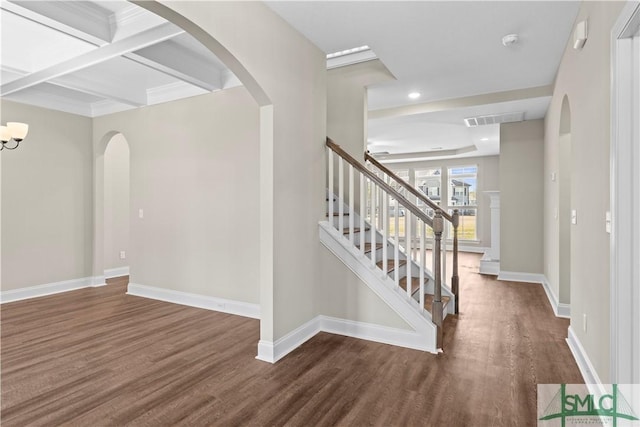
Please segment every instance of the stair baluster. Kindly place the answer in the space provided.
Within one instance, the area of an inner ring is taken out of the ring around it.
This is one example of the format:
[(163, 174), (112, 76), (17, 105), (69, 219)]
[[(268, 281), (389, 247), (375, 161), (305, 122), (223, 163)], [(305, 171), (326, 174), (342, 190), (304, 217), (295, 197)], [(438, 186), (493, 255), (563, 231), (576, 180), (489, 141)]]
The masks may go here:
[(433, 219), (433, 228), (435, 239), (433, 255), (436, 265), (434, 271), (434, 299), (432, 305), (432, 321), (437, 327), (437, 332), (436, 347), (442, 349), (443, 347), (443, 316), (442, 293), (442, 281), (440, 265), (441, 259), (441, 243), (443, 228), (443, 218), (440, 210), (437, 210)]
[(459, 287), (458, 264), (458, 235), (459, 217), (459, 213), (458, 209), (455, 209), (452, 216), (453, 234), (453, 267), (451, 283), (451, 290), (455, 297), (455, 303), (454, 307), (456, 315), (459, 311)]

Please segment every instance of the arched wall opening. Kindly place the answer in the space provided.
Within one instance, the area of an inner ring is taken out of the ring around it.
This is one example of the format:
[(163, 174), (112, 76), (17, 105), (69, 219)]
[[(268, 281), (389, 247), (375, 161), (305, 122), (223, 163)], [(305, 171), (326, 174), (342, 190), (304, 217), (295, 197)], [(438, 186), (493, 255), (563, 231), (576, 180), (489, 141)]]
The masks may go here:
[[(234, 93), (247, 91), (259, 108), (259, 133), (257, 137), (259, 143), (255, 153), (260, 163), (251, 166), (259, 177), (252, 186), (259, 189), (259, 195), (250, 197), (260, 206), (250, 212), (254, 220), (255, 235), (259, 235), (260, 245), (269, 249), (273, 247), (273, 176), (274, 116), (271, 101), (260, 85), (239, 60), (209, 33), (171, 8), (154, 1), (133, 2), (181, 27), (216, 55), (236, 76), (245, 87), (233, 89)], [(108, 268), (105, 246), (109, 246), (109, 239), (104, 232), (109, 219), (105, 214), (105, 169), (108, 165), (104, 155), (110, 140), (122, 132), (126, 134), (131, 147), (131, 165), (138, 164), (143, 156), (139, 149), (141, 143), (147, 143), (151, 135), (143, 135), (144, 119), (138, 123), (113, 128), (105, 133), (101, 126), (94, 127), (94, 244), (93, 267), (94, 275), (101, 277)], [(272, 295), (273, 291), (273, 250), (260, 250), (256, 254), (250, 253), (247, 262), (259, 263), (260, 274), (255, 281), (259, 281), (259, 307), (256, 311), (251, 307), (243, 314), (253, 317), (260, 317), (261, 339), (273, 341)], [(148, 270), (149, 260), (144, 257), (148, 251), (140, 247), (140, 240), (145, 238), (138, 222), (142, 217), (142, 206), (131, 205), (131, 258), (126, 254), (127, 259), (131, 259), (131, 280), (135, 280), (138, 264), (146, 265), (142, 270)], [(234, 227), (236, 240), (240, 242), (248, 226), (243, 229)], [(232, 214), (235, 206), (229, 204), (220, 207), (219, 212)], [(171, 262), (172, 254), (165, 254), (160, 258), (156, 257), (156, 263)], [(199, 240), (205, 234), (189, 231), (190, 240)], [(156, 284), (155, 279), (146, 274), (140, 282)], [(186, 133), (173, 135), (178, 147), (181, 138), (189, 138)], [(208, 119), (197, 119), (193, 117), (182, 117), (183, 121), (193, 120), (202, 123)], [(239, 170), (246, 166), (239, 163), (229, 166)], [(188, 267), (180, 266), (182, 275)], [(236, 274), (243, 268), (234, 268)], [(206, 211), (207, 207), (193, 211)], [(147, 226), (152, 219), (145, 219)], [(103, 121), (95, 118), (94, 123)], [(204, 138), (200, 137), (200, 141), (205, 144)], [(242, 254), (236, 251), (238, 259)], [(197, 289), (193, 294), (201, 294)], [(199, 117), (206, 115), (200, 112)], [(243, 197), (239, 192), (237, 197)], [(239, 281), (242, 276), (236, 276)]]
[[(251, 117), (256, 183), (249, 187), (228, 179), (237, 189), (236, 197), (255, 202), (255, 208), (238, 210), (256, 227), (252, 240), (258, 243), (251, 267), (258, 270), (253, 281), (243, 277), (243, 268), (227, 267), (222, 271), (235, 273), (234, 282), (253, 283), (257, 288), (257, 315), (260, 319), (259, 359), (274, 362), (288, 352), (278, 340), (318, 316), (316, 295), (320, 279), (322, 250), (317, 233), (318, 220), (325, 216), (324, 196), (326, 163), (324, 144), (326, 135), (326, 55), (264, 4), (259, 2), (175, 2), (135, 1), (142, 7), (181, 27), (214, 53), (238, 78), (245, 87), (220, 91), (210, 98), (230, 96), (242, 97), (245, 110)], [(222, 121), (229, 113), (228, 108), (170, 108), (168, 121), (148, 121), (148, 116), (164, 108), (160, 105), (129, 111), (125, 122), (119, 113), (94, 119), (94, 142), (111, 129), (118, 129), (127, 136), (131, 149), (131, 206), (134, 213), (145, 206), (137, 206), (139, 184), (149, 163), (140, 161), (144, 150), (154, 162), (164, 162), (172, 173), (172, 159), (188, 159), (180, 141), (197, 141), (206, 154), (190, 153), (193, 159), (219, 159), (221, 151), (211, 154), (212, 138), (191, 135), (191, 125), (203, 119), (210, 128), (214, 120), (223, 128), (233, 121)], [(176, 261), (169, 253), (159, 254), (153, 261), (148, 253), (159, 250), (157, 245), (151, 243), (157, 236), (152, 232), (165, 224), (174, 225), (174, 221), (152, 224), (155, 219), (146, 209), (142, 223), (134, 214), (131, 232), (131, 282), (137, 277), (151, 285), (161, 281), (179, 283), (175, 289), (185, 289), (176, 278), (158, 273), (155, 268), (158, 262), (167, 264)], [(192, 258), (178, 252), (182, 263), (171, 270), (161, 266), (166, 273), (190, 274)], [(236, 154), (242, 147), (242, 140), (232, 146), (217, 127), (211, 131)], [(228, 162), (223, 166), (235, 173), (245, 167), (241, 162)], [(189, 242), (203, 243), (203, 233), (192, 230)], [(211, 168), (182, 168), (187, 173), (208, 172)], [(228, 227), (238, 237), (247, 232), (241, 227)], [(172, 206), (180, 206), (180, 200), (166, 196)], [(186, 209), (179, 215), (192, 212), (201, 215), (200, 209)], [(164, 175), (156, 174), (164, 183), (174, 186)], [(236, 125), (230, 131), (235, 135), (244, 128)], [(189, 98), (204, 103), (209, 96)], [(145, 261), (138, 260), (138, 253), (147, 256)], [(251, 196), (241, 196), (248, 189)], [(134, 247), (139, 242), (147, 246)]]
[(571, 298), (571, 217), (572, 203), (571, 184), (572, 167), (571, 158), (572, 145), (571, 136), (571, 112), (568, 98), (566, 94), (563, 99), (561, 111), (558, 148), (559, 156), (559, 167), (558, 182), (559, 188), (558, 195), (559, 199), (558, 206), (559, 233), (558, 237), (559, 241), (559, 302), (562, 304), (570, 304)]
[(128, 143), (124, 135), (118, 133), (111, 138), (107, 144), (104, 154), (104, 275), (106, 279), (129, 275), (129, 267), (127, 255), (129, 251), (130, 207), (129, 199), (130, 189), (130, 152)]

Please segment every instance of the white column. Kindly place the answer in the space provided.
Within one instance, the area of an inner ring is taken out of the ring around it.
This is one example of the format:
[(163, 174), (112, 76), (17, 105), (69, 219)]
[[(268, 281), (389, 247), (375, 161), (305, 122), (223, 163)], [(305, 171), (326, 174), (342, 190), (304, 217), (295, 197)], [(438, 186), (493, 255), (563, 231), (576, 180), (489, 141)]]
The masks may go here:
[(491, 236), (491, 246), (481, 259), (480, 268), (480, 273), (485, 274), (498, 275), (500, 268), (500, 191), (483, 191), (490, 199)]

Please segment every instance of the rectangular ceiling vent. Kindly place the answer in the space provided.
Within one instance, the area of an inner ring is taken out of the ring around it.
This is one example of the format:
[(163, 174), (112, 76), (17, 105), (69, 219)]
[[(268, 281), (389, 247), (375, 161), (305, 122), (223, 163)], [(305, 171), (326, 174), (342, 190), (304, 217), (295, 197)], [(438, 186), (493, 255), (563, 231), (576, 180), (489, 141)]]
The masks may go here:
[(524, 120), (524, 112), (514, 112), (512, 113), (505, 113), (493, 115), (480, 116), (468, 118), (465, 118), (464, 120), (467, 127), (474, 127), (486, 125), (505, 123), (515, 122), (519, 122)]

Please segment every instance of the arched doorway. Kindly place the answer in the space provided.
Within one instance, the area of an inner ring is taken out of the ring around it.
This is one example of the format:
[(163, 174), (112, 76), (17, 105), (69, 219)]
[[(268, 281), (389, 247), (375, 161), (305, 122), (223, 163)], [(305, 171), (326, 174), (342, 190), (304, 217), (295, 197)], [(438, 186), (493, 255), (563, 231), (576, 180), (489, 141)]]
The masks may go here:
[(566, 95), (563, 99), (561, 113), (559, 135), (559, 144), (558, 148), (559, 156), (558, 193), (559, 201), (558, 205), (559, 270), (559, 303), (569, 305), (571, 300), (571, 227), (572, 223), (571, 208), (571, 176), (572, 172), (571, 155), (572, 148), (571, 133), (571, 115), (568, 97)]
[(104, 155), (104, 191), (103, 195), (104, 221), (104, 275), (106, 279), (125, 276), (129, 275), (129, 261), (128, 263), (130, 208), (129, 204), (130, 172), (130, 155), (128, 143), (124, 135), (118, 133), (111, 138), (107, 144)]

